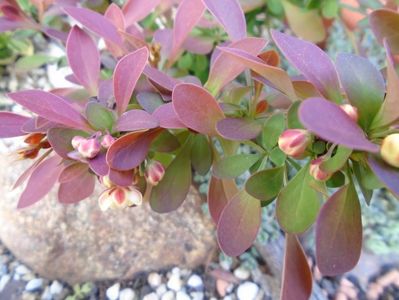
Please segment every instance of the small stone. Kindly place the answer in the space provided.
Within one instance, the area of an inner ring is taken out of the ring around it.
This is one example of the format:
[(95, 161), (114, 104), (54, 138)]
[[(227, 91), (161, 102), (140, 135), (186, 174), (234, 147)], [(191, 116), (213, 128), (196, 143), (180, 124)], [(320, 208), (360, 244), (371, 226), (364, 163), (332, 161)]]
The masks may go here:
[(8, 268), (6, 264), (0, 264), (0, 275), (4, 275), (7, 274), (8, 270)]
[(21, 300), (36, 300), (36, 296), (34, 294), (27, 292), (23, 292), (22, 295)]
[(52, 300), (53, 296), (52, 298), (52, 295), (50, 291), (50, 287), (46, 287), (41, 296), (41, 300)]
[(120, 286), (120, 285), (121, 284), (117, 283), (113, 285), (106, 290), (106, 295), (108, 299), (113, 300), (117, 300), (119, 296)]
[(190, 293), (192, 300), (203, 300), (204, 298), (204, 294), (201, 292), (193, 292), (191, 293)]
[(188, 295), (184, 292), (182, 291), (178, 291), (180, 292), (177, 292), (176, 296), (176, 300), (189, 300), (191, 299), (189, 295)]
[(195, 274), (194, 274), (190, 276), (187, 282), (187, 285), (192, 288), (198, 290), (203, 288), (203, 281), (201, 277)]
[(155, 289), (156, 288), (162, 283), (162, 276), (160, 274), (153, 272), (149, 274), (147, 280), (150, 286)]
[(149, 294), (148, 294), (143, 297), (143, 300), (159, 300), (159, 299), (158, 295), (154, 292), (153, 292)]
[(25, 289), (25, 290), (29, 292), (33, 292), (37, 291), (41, 289), (43, 284), (43, 279), (39, 278), (36, 278), (31, 280), (26, 284)]
[(174, 300), (175, 298), (175, 293), (172, 291), (168, 291), (162, 295), (161, 300)]
[(126, 288), (122, 290), (121, 290), (119, 294), (119, 300), (134, 300), (136, 296), (135, 292), (130, 288)]
[(183, 282), (179, 276), (175, 273), (172, 273), (171, 277), (170, 278), (167, 283), (167, 286), (169, 289), (177, 292), (178, 291), (182, 288), (183, 284)]
[(240, 285), (239, 286), (237, 290), (237, 296), (239, 300), (254, 300), (258, 294), (259, 288), (255, 283), (251, 282), (245, 282)]
[(6, 274), (7, 275), (3, 275), (0, 280), (0, 292), (4, 289), (8, 282), (10, 281), (11, 277), (10, 275)]
[(221, 279), (217, 279), (216, 284), (216, 289), (218, 293), (221, 297), (224, 297), (226, 295), (227, 289), (229, 285), (230, 284), (226, 281)]
[(165, 284), (163, 284), (159, 286), (156, 290), (157, 295), (161, 296), (165, 293), (167, 292), (167, 288)]
[(250, 273), (246, 268), (240, 267), (234, 270), (234, 276), (243, 281), (248, 280), (250, 276)]
[(223, 300), (234, 300), (234, 297), (232, 295), (228, 295), (224, 297)]
[(20, 275), (24, 275), (28, 273), (30, 273), (30, 271), (27, 267), (23, 265), (19, 265), (15, 270), (16, 273)]
[(50, 287), (50, 291), (52, 295), (57, 295), (61, 293), (63, 289), (63, 285), (58, 281), (57, 280), (53, 281)]

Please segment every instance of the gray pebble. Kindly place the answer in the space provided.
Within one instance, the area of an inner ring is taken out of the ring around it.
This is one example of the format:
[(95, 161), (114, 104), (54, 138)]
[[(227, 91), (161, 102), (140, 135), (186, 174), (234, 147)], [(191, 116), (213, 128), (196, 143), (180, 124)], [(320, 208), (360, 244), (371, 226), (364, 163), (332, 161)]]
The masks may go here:
[(0, 280), (0, 292), (4, 289), (8, 282), (10, 281), (11, 277), (10, 275), (6, 274), (7, 275), (3, 275)]
[(106, 290), (106, 295), (108, 299), (113, 300), (117, 300), (119, 296), (120, 286), (120, 285), (121, 284), (117, 283), (113, 285)]
[(27, 283), (25, 287), (25, 290), (29, 292), (33, 292), (37, 291), (41, 289), (43, 285), (43, 279), (39, 278), (34, 278)]
[(121, 290), (119, 294), (119, 300), (134, 300), (136, 297), (136, 295), (134, 291), (130, 288), (126, 288), (122, 290)]

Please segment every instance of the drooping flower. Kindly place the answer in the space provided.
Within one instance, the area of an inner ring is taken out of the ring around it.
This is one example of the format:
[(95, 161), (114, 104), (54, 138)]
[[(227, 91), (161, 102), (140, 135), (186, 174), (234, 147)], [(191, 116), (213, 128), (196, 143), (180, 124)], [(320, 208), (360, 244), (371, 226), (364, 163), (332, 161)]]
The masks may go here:
[(309, 171), (312, 177), (317, 180), (320, 181), (324, 181), (328, 180), (331, 176), (332, 174), (328, 172), (322, 170), (320, 166), (323, 162), (324, 161), (323, 157), (319, 157), (319, 158), (312, 160), (311, 162)]
[(108, 189), (103, 192), (100, 196), (98, 201), (100, 209), (103, 211), (110, 209), (120, 209), (133, 206), (138, 206), (142, 204), (143, 197), (140, 191), (133, 187), (129, 188), (116, 186)]
[(280, 136), (278, 142), (279, 148), (286, 154), (295, 158), (299, 158), (304, 155), (306, 149), (311, 142), (311, 138), (310, 134), (307, 130), (299, 129), (288, 129), (283, 132)]
[(161, 181), (165, 173), (165, 170), (162, 164), (158, 161), (154, 161), (156, 160), (152, 161), (148, 164), (146, 169), (145, 176), (147, 180), (148, 183), (155, 186), (156, 185)]

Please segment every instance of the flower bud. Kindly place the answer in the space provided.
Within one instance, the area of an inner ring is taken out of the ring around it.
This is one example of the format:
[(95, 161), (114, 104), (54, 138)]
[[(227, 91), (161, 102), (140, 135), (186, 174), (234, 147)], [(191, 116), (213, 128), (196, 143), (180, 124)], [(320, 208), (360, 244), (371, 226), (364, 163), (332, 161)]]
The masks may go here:
[(107, 149), (108, 148), (110, 147), (115, 140), (110, 134), (105, 134), (107, 135), (103, 136), (101, 143), (102, 146)]
[(88, 158), (94, 158), (100, 152), (101, 148), (101, 146), (98, 140), (94, 138), (90, 138), (89, 139), (85, 139), (85, 140), (80, 142), (78, 147), (77, 149), (78, 151), (83, 157)]
[(74, 136), (72, 139), (71, 143), (73, 148), (75, 149), (79, 149), (78, 148), (81, 142), (85, 141), (87, 140), (83, 137), (81, 136)]
[(149, 163), (146, 169), (145, 176), (147, 180), (148, 183), (155, 186), (156, 185), (161, 181), (165, 173), (165, 170), (162, 164), (158, 161), (153, 161)]
[(349, 104), (344, 104), (340, 105), (340, 107), (354, 122), (357, 122), (359, 117), (358, 114), (358, 109), (355, 107)]
[(114, 187), (109, 189), (108, 189), (101, 194), (98, 201), (100, 209), (103, 211), (110, 209), (118, 209), (125, 208), (131, 206), (137, 206), (142, 204), (143, 197), (140, 191), (134, 188)]
[(388, 163), (390, 165), (399, 168), (399, 133), (394, 133), (396, 134), (391, 134), (385, 137), (383, 141), (381, 146), (380, 153), (384, 161)]
[(288, 129), (283, 132), (280, 136), (278, 142), (279, 148), (286, 154), (295, 158), (300, 158), (304, 154), (306, 149), (311, 142), (311, 138), (309, 132), (305, 130), (301, 129)]
[(332, 174), (322, 170), (320, 167), (320, 166), (323, 162), (324, 161), (322, 157), (320, 157), (310, 162), (312, 163), (310, 165), (310, 171), (309, 169), (311, 176), (315, 179), (319, 181), (324, 181), (328, 180), (331, 176)]

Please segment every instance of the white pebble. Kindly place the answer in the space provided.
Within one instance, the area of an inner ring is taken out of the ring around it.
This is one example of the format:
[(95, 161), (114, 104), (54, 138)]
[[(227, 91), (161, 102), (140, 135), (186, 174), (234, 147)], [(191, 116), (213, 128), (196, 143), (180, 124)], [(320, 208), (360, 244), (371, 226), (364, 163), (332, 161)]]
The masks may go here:
[(186, 292), (180, 291), (178, 292), (177, 292), (176, 296), (176, 300), (191, 300), (190, 296), (185, 293)]
[(117, 300), (119, 296), (120, 286), (120, 285), (121, 284), (117, 283), (113, 285), (106, 290), (106, 295), (108, 299), (113, 300)]
[(174, 300), (175, 298), (175, 293), (172, 291), (168, 291), (162, 295), (161, 300)]
[(251, 282), (245, 282), (240, 285), (239, 286), (237, 290), (237, 296), (239, 300), (252, 300), (256, 299), (257, 293), (258, 295), (259, 288), (255, 283)]
[(46, 287), (41, 296), (41, 300), (52, 300), (52, 298), (53, 298), (49, 287)]
[(178, 291), (182, 289), (183, 283), (180, 277), (176, 274), (172, 274), (170, 278), (167, 283), (167, 286), (169, 289), (177, 292)]
[(6, 274), (7, 275), (3, 275), (0, 280), (0, 292), (5, 288), (6, 284), (10, 281), (11, 277), (10, 275)]
[(163, 284), (159, 286), (156, 290), (157, 295), (161, 296), (165, 293), (167, 292), (167, 288), (165, 284)]
[(57, 280), (53, 281), (50, 287), (50, 291), (52, 295), (56, 295), (61, 293), (63, 289), (63, 285), (58, 281)]
[(187, 282), (187, 285), (192, 288), (197, 289), (202, 289), (203, 287), (203, 281), (201, 277), (196, 274), (194, 274), (190, 276)]
[(240, 267), (234, 270), (234, 272), (235, 277), (236, 277), (241, 280), (246, 280), (250, 277), (250, 273), (246, 268)]
[(162, 282), (162, 276), (159, 274), (154, 272), (149, 274), (147, 280), (149, 284), (152, 288), (155, 288), (159, 286)]
[(119, 300), (134, 300), (136, 296), (135, 292), (130, 288), (126, 288), (122, 290), (121, 289), (119, 296)]
[(30, 271), (27, 267), (23, 265), (19, 265), (15, 270), (16, 273), (20, 275), (24, 275), (28, 273), (30, 273)]
[(143, 297), (143, 300), (159, 300), (159, 299), (158, 295), (154, 292), (153, 292), (149, 294), (148, 294)]
[(204, 294), (201, 292), (194, 292), (190, 293), (190, 294), (192, 298), (192, 300), (203, 300), (204, 298)]
[(36, 278), (31, 280), (26, 284), (25, 289), (25, 290), (29, 292), (33, 292), (38, 290), (42, 288), (43, 283), (43, 279), (39, 278)]

